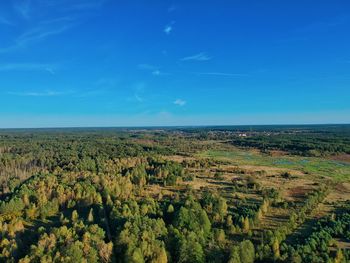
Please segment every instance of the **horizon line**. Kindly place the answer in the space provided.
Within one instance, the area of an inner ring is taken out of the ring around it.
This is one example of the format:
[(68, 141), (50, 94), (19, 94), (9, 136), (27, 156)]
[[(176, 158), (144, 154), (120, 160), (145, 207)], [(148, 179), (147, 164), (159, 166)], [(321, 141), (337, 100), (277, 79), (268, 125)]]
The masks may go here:
[(168, 128), (209, 128), (214, 127), (212, 128), (219, 127), (248, 127), (253, 126), (257, 127), (268, 126), (328, 126), (332, 125), (339, 126), (346, 126), (350, 125), (350, 123), (307, 123), (273, 124), (219, 124), (211, 125), (213, 124), (205, 125), (150, 125), (120, 126), (53, 126), (31, 127), (0, 127), (0, 130), (34, 130), (57, 129), (145, 129)]

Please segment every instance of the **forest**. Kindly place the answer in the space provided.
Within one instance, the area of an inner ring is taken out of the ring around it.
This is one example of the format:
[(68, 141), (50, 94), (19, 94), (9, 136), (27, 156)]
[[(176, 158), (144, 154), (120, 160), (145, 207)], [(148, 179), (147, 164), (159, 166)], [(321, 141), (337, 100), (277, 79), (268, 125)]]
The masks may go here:
[(146, 263), (184, 262), (192, 263), (211, 262), (250, 263), (257, 262), (328, 262), (341, 263), (350, 262), (350, 125), (323, 126), (264, 126), (149, 128), (26, 129), (0, 130), (0, 262), (122, 262)]

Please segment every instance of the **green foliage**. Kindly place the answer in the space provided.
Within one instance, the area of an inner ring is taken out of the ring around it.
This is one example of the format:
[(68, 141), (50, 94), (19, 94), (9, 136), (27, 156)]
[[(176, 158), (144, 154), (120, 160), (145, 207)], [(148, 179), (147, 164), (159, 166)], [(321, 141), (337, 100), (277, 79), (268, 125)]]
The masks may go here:
[[(109, 131), (53, 131), (0, 133), (3, 144), (0, 151), (0, 262), (151, 262), (155, 263), (176, 262), (228, 262), (232, 263), (269, 262), (345, 262), (350, 260), (350, 252), (346, 249), (337, 249), (335, 239), (350, 240), (349, 207), (341, 207), (333, 217), (320, 219), (306, 239), (289, 245), (286, 241), (288, 236), (295, 231), (326, 196), (327, 189), (315, 184), (315, 190), (297, 203), (288, 202), (284, 208), (281, 204), (285, 201), (280, 191), (265, 187), (259, 181), (259, 177), (268, 175), (260, 171), (253, 172), (221, 159), (209, 158), (194, 158), (199, 150), (220, 153), (220, 158), (231, 158), (238, 162), (244, 160), (259, 165), (270, 165), (287, 168), (285, 164), (276, 163), (268, 153), (276, 139), (267, 143), (264, 154), (256, 153), (249, 155), (244, 150), (226, 151), (227, 146), (222, 146), (223, 139), (230, 141), (236, 136), (231, 130), (206, 132), (205, 128), (199, 132), (193, 130), (135, 131), (121, 132), (113, 129)], [(333, 143), (329, 140), (335, 134), (331, 133), (317, 148), (310, 138), (302, 139), (299, 148), (293, 149), (301, 155), (324, 155), (333, 152), (342, 152), (347, 139), (342, 135)], [(262, 230), (260, 224), (271, 212), (280, 209), (290, 209), (288, 217), (270, 230)], [(229, 172), (224, 169), (223, 164), (232, 165), (233, 176), (239, 178), (234, 182), (228, 181)], [(282, 181), (293, 180), (293, 176), (284, 172), (278, 179)], [(316, 166), (320, 163), (317, 158), (304, 158)], [(299, 140), (288, 142), (281, 146), (288, 149)], [(201, 141), (208, 138), (219, 140), (221, 144)], [(196, 184), (204, 182), (200, 176), (207, 176), (207, 187)], [(297, 160), (302, 157), (288, 156), (287, 160)], [(258, 145), (264, 140), (257, 137)]]
[(282, 133), (277, 132), (271, 136), (261, 135), (245, 138), (236, 137), (230, 142), (233, 144), (242, 147), (251, 147), (258, 148), (265, 152), (271, 150), (280, 150), (304, 156), (317, 156), (326, 155), (334, 153), (350, 153), (349, 141), (346, 133), (344, 134), (333, 132), (323, 132), (305, 131), (302, 133), (298, 132)]
[(201, 244), (197, 241), (196, 240), (196, 236), (194, 232), (191, 232), (187, 237), (182, 239), (180, 245), (180, 250), (179, 261), (177, 262), (190, 263), (201, 263), (205, 262), (205, 257), (203, 249)]
[[(331, 243), (334, 238), (341, 238), (346, 239), (350, 238), (350, 211), (349, 207), (344, 207), (338, 215), (334, 218), (330, 217), (319, 220), (317, 224), (313, 229), (313, 231), (309, 237), (305, 239), (303, 244), (288, 245), (284, 244), (281, 247), (285, 258), (295, 262), (309, 262), (313, 261), (324, 262), (329, 261), (333, 256), (330, 250)], [(343, 250), (337, 250), (337, 252), (334, 256), (334, 262), (343, 262), (349, 259), (349, 253), (343, 254)]]
[(129, 219), (125, 224), (117, 239), (117, 245), (124, 249), (121, 251), (124, 255), (125, 262), (143, 262), (145, 261), (160, 262), (166, 258), (164, 253), (165, 247), (164, 240), (167, 234), (167, 229), (166, 229), (164, 221), (160, 219), (151, 219), (147, 217), (140, 217), (136, 216)]
[(196, 202), (192, 197), (185, 201), (185, 206), (182, 206), (177, 213), (174, 220), (174, 226), (179, 229), (183, 231), (191, 231), (195, 232), (199, 236), (205, 239), (209, 236), (211, 229), (211, 223), (205, 211), (198, 202)]
[(28, 255), (19, 262), (33, 262), (37, 261), (56, 262), (69, 262), (73, 263), (85, 260), (88, 262), (109, 262), (112, 254), (112, 243), (104, 243), (105, 234), (103, 230), (96, 225), (85, 226), (85, 225), (81, 223), (79, 224), (75, 224), (70, 228), (63, 226), (59, 228), (55, 228), (49, 233), (45, 233), (40, 236), (37, 244), (31, 247), (30, 255)]
[(25, 207), (25, 205), (21, 199), (17, 197), (16, 197), (7, 202), (1, 202), (0, 207), (0, 214), (10, 215), (17, 216), (21, 216), (23, 211)]
[(255, 258), (255, 251), (254, 246), (252, 242), (248, 240), (247, 240), (240, 242), (240, 248), (239, 246), (240, 252), (241, 263), (242, 262), (249, 263), (253, 263)]
[(246, 241), (242, 241), (239, 245), (235, 246), (231, 249), (229, 261), (229, 263), (253, 263), (255, 259), (255, 250), (254, 246), (252, 242), (248, 240), (244, 240)]

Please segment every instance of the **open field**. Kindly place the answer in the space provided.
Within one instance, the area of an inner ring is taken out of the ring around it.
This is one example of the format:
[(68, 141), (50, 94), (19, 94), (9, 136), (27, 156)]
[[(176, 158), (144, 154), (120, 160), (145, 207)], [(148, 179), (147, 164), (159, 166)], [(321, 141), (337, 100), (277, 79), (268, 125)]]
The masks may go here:
[(350, 178), (350, 162), (342, 160), (330, 160), (326, 158), (291, 156), (271, 156), (253, 151), (243, 150), (232, 148), (225, 151), (213, 151), (209, 150), (199, 154), (200, 157), (207, 158), (212, 158), (220, 160), (226, 160), (232, 162), (232, 164), (241, 165), (263, 166), (268, 169), (272, 167), (291, 170), (300, 172), (318, 177), (330, 177), (337, 181), (348, 181)]

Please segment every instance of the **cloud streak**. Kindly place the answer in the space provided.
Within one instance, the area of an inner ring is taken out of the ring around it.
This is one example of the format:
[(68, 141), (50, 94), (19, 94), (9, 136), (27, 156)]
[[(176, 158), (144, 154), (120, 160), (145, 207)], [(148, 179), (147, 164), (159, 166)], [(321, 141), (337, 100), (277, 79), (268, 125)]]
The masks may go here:
[(9, 26), (13, 26), (13, 23), (11, 22), (6, 18), (2, 16), (0, 16), (0, 24), (8, 25)]
[(174, 104), (181, 107), (185, 105), (186, 105), (187, 102), (185, 100), (181, 99), (177, 99), (172, 103)]
[(156, 65), (146, 64), (140, 64), (139, 63), (138, 68), (142, 70), (150, 71), (153, 76), (156, 76), (169, 75), (169, 73), (162, 72), (159, 67), (155, 66)]
[(181, 58), (181, 61), (208, 61), (212, 59), (212, 57), (208, 56), (206, 53), (202, 52), (194, 55)]
[(309, 24), (304, 26), (305, 27), (298, 28), (297, 27), (296, 32), (306, 33), (317, 32), (321, 32), (326, 31), (330, 29), (344, 24), (348, 22), (350, 17), (348, 16), (337, 16), (332, 19), (327, 21), (320, 21)]
[(30, 44), (42, 41), (51, 36), (57, 35), (62, 33), (74, 26), (76, 24), (70, 23), (72, 24), (68, 24), (54, 27), (53, 28), (44, 26), (40, 26), (33, 28), (19, 36), (15, 41), (13, 45), (4, 48), (0, 48), (0, 53), (4, 53), (13, 51), (22, 48), (26, 47)]
[(198, 75), (215, 76), (230, 77), (245, 77), (249, 76), (248, 74), (236, 73), (232, 73), (216, 72), (196, 72), (198, 73), (194, 73)]
[(63, 92), (49, 91), (37, 92), (33, 92), (29, 91), (31, 92), (7, 92), (8, 95), (18, 96), (27, 97), (49, 97), (60, 96), (68, 94), (68, 93)]
[(156, 70), (159, 68), (157, 66), (149, 64), (139, 64), (138, 67), (139, 69), (146, 70), (153, 70), (151, 71)]
[(170, 13), (174, 12), (177, 8), (175, 5), (172, 5), (168, 7), (167, 11)]
[[(71, 7), (65, 8), (68, 10), (72, 10), (81, 11), (97, 9), (103, 6), (108, 0), (87, 0), (85, 1), (80, 2), (82, 3), (77, 3), (70, 6)], [(71, 1), (70, 2), (71, 4)]]
[(0, 64), (0, 71), (47, 71), (52, 74), (54, 74), (54, 70), (56, 67), (55, 65), (49, 64), (29, 63), (9, 63), (7, 64)]
[(17, 45), (22, 46), (23, 46), (31, 42), (41, 41), (42, 40), (50, 36), (57, 35), (65, 31), (73, 26), (73, 24), (68, 24), (66, 25), (60, 26), (55, 28), (51, 28), (39, 27), (33, 29), (21, 35), (17, 40)]
[(134, 92), (133, 93), (133, 100), (135, 100), (140, 103), (144, 102), (145, 100), (145, 99), (143, 95), (145, 92), (146, 84), (143, 82), (139, 82), (141, 83), (136, 83), (133, 88)]
[(31, 0), (23, 0), (21, 1), (15, 1), (13, 7), (17, 12), (19, 15), (25, 19), (29, 19), (30, 15), (29, 15), (31, 8)]
[[(83, 22), (83, 18), (92, 15), (90, 12), (83, 12), (99, 8), (108, 0), (92, 0), (74, 1), (74, 2), (66, 0), (57, 1), (49, 0), (18, 0), (13, 2), (13, 8), (18, 18), (27, 20), (25, 30), (20, 33), (9, 42), (8, 46), (4, 46), (0, 47), (0, 53), (5, 53), (15, 51), (22, 48), (26, 48), (30, 45), (44, 40), (50, 37), (61, 34), (75, 26)], [(12, 21), (9, 21), (6, 17), (0, 16), (0, 24), (13, 25)], [(47, 15), (49, 12), (53, 11), (59, 15), (48, 17)], [(20, 19), (18, 22), (23, 23)]]

